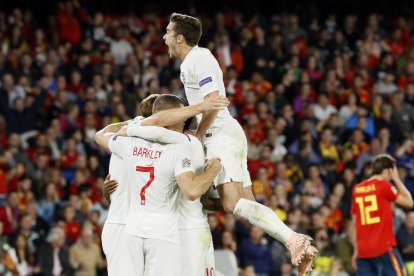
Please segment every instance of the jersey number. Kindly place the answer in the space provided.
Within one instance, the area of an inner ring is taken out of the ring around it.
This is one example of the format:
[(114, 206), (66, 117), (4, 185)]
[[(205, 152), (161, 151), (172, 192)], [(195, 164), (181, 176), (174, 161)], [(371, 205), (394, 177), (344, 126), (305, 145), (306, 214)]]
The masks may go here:
[(361, 220), (361, 225), (368, 225), (378, 223), (380, 222), (380, 217), (378, 216), (372, 216), (371, 213), (378, 210), (378, 206), (377, 199), (376, 195), (368, 195), (370, 196), (360, 197), (356, 197), (355, 200), (359, 207), (360, 214)]
[(146, 189), (151, 185), (154, 180), (154, 167), (150, 167), (136, 166), (136, 171), (139, 172), (146, 172), (150, 174), (150, 177), (146, 184), (142, 187), (141, 192), (140, 190), (141, 205), (145, 205), (146, 201), (145, 194)]

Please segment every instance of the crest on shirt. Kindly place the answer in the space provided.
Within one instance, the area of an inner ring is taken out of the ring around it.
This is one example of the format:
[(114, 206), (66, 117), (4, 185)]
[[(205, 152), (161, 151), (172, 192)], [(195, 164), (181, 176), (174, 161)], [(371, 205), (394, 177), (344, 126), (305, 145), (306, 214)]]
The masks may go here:
[(205, 78), (199, 82), (199, 86), (201, 87), (206, 84), (213, 81), (212, 78), (213, 77), (207, 77)]
[(116, 135), (114, 135), (112, 139), (114, 142), (116, 140), (118, 136)]
[(186, 168), (191, 166), (191, 160), (187, 158), (184, 158), (182, 161), (182, 167), (185, 168)]
[(396, 188), (394, 187), (396, 186), (392, 186), (391, 189), (394, 194), (397, 194), (398, 192)]

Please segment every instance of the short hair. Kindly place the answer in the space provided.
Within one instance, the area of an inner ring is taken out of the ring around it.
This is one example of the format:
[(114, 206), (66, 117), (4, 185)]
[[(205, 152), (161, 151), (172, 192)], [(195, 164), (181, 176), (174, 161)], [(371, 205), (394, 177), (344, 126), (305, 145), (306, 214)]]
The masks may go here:
[(153, 105), (153, 114), (157, 113), (161, 111), (169, 109), (178, 108), (185, 105), (185, 104), (181, 98), (177, 96), (170, 94), (164, 94), (166, 95), (162, 95), (158, 96)]
[(372, 174), (375, 175), (381, 174), (384, 170), (388, 169), (392, 169), (396, 166), (396, 162), (394, 158), (387, 154), (380, 154), (374, 158), (371, 165), (372, 167)]
[(62, 228), (56, 226), (51, 229), (46, 239), (49, 243), (59, 239), (59, 238), (64, 237), (65, 234)]
[(158, 96), (160, 96), (160, 94), (152, 94), (150, 95), (144, 99), (143, 99), (139, 105), (140, 112), (143, 117), (149, 117), (153, 114), (152, 111), (153, 105)]
[(170, 22), (175, 23), (174, 30), (177, 35), (183, 35), (186, 41), (189, 46), (193, 46), (197, 45), (201, 37), (202, 31), (202, 27), (201, 23), (197, 18), (187, 15), (177, 13), (173, 13), (170, 18)]

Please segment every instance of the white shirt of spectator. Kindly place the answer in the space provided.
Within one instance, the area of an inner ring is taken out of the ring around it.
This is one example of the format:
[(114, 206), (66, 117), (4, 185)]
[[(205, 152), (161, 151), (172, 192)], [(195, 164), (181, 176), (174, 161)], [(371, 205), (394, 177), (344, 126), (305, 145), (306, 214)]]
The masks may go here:
[(177, 199), (179, 190), (175, 177), (181, 174), (189, 171), (194, 172), (192, 165), (192, 156), (189, 144), (162, 144), (154, 143), (135, 137), (125, 137), (113, 136), (108, 145), (111, 151), (119, 156), (123, 159), (127, 175), (128, 191), (130, 200), (125, 232), (132, 235), (143, 238), (158, 239), (170, 242), (179, 243), (178, 220), (178, 208)]
[[(225, 88), (223, 80), (223, 73), (216, 59), (208, 49), (196, 46), (188, 53), (180, 67), (181, 69), (181, 73), (180, 77), (184, 87), (187, 99), (190, 105), (194, 105), (203, 101), (205, 96), (217, 90), (221, 96), (226, 96)], [(233, 119), (230, 114), (227, 108), (219, 111), (217, 116), (211, 127), (212, 128), (217, 128), (221, 126), (230, 119)], [(203, 116), (200, 114), (196, 116), (198, 124)]]
[(324, 108), (320, 105), (319, 104), (315, 104), (314, 107), (314, 114), (316, 118), (320, 121), (326, 121), (332, 114), (337, 113), (337, 109), (333, 106), (332, 105), (328, 105)]

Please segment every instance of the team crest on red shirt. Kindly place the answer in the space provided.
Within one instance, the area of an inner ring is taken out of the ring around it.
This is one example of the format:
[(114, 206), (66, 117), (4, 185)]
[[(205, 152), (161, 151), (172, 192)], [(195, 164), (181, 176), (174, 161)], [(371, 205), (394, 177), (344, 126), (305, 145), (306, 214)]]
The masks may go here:
[(183, 168), (190, 167), (191, 165), (191, 160), (187, 158), (184, 158), (182, 161), (182, 166)]

